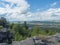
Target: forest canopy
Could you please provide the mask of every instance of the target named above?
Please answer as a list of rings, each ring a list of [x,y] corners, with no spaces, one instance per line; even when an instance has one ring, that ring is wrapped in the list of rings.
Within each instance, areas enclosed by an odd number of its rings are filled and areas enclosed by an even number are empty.
[[[20,24],[22,23],[11,23],[6,20],[6,18],[2,17],[0,19],[0,30],[3,28],[7,28],[9,31],[13,33],[13,40],[16,41],[20,41],[25,39],[29,37],[37,36],[44,35],[52,35],[56,33],[58,31],[54,30],[46,29],[45,30],[41,29],[38,25],[36,27],[36,25],[32,28],[30,30],[26,21],[23,22],[25,23]]]

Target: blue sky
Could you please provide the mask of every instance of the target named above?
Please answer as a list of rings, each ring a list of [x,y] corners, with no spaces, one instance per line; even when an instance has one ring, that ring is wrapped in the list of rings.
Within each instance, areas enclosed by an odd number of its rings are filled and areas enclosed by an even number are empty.
[[[57,3],[54,7],[53,5],[53,8],[60,8],[59,4],[60,6],[60,0],[27,0],[31,7],[30,6],[30,11],[34,12],[38,9],[40,9],[40,11],[46,10],[52,7],[51,6],[51,5],[56,2]]]
[[[60,21],[60,0],[0,0],[0,17],[2,17],[2,16],[6,18],[8,19],[6,20],[13,21]]]

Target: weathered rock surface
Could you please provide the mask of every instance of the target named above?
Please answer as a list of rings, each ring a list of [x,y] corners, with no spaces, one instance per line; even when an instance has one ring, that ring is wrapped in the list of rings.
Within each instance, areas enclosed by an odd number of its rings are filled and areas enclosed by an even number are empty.
[[[33,39],[31,38],[24,40],[20,42],[18,41],[13,41],[12,45],[34,45]]]
[[[48,38],[44,40],[44,39],[39,38],[35,37],[31,38],[27,38],[26,40],[23,40],[19,42],[20,41],[13,41],[12,44],[1,43],[0,45],[60,45],[60,33],[56,33],[58,34],[51,36]]]

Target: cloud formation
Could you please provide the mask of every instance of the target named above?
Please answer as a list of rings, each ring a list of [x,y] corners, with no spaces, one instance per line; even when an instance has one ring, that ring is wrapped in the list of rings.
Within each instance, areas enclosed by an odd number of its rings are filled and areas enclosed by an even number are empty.
[[[59,20],[60,18],[60,8],[50,8],[46,10],[40,12],[40,9],[37,10],[37,12],[33,12],[33,13],[29,11],[30,6],[26,0],[1,0],[0,3],[1,4],[0,7],[0,16],[5,14],[4,18],[5,16],[8,20],[13,21],[39,21],[52,20]],[[56,2],[52,4],[52,6],[56,5]]]
[[[1,0],[0,3],[1,4],[3,5],[1,6],[0,7],[0,15],[6,13],[7,13],[6,18],[10,19],[13,18],[11,19],[16,19],[20,17],[22,16],[20,15],[27,13],[28,10],[30,6],[26,1],[27,0]],[[2,6],[3,6],[3,7],[2,8]]]
[[[60,20],[60,8],[57,8],[53,9],[55,8],[51,8],[49,9],[41,12],[37,12],[28,14],[29,16],[28,20],[29,19],[39,21],[54,21],[52,20],[56,21],[54,20]]]
[[[29,4],[24,0],[6,0],[1,2],[4,4],[2,5],[6,8],[2,8],[0,7],[1,10],[0,13],[4,12],[3,13],[5,12],[6,14],[6,12],[11,13],[23,13],[29,8]],[[8,3],[11,3],[9,4],[5,4]],[[14,6],[15,6],[15,7],[14,8]],[[6,3],[5,3],[5,2],[6,2]]]

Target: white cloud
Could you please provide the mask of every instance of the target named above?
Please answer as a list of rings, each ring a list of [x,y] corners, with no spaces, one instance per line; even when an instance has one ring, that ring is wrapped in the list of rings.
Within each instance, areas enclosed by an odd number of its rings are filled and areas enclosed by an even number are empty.
[[[60,8],[54,8],[56,9],[52,8],[51,8],[47,10],[45,10],[41,12],[39,10],[41,9],[37,9],[37,10],[38,11],[33,13],[28,11],[28,10],[30,6],[27,2],[26,0],[6,0],[2,2],[1,3],[6,7],[4,8],[0,7],[0,14],[8,13],[7,14],[5,17],[9,20],[11,21],[15,20],[13,21],[26,21],[24,20],[28,21],[32,21],[33,20],[38,21],[43,20],[41,21],[46,20],[60,20]],[[10,3],[12,4],[6,4],[4,3],[5,1]],[[52,6],[56,5],[56,2],[52,4]],[[18,5],[16,6],[13,8],[12,8],[14,4]]]
[[[7,13],[6,18],[10,20],[13,19],[11,20],[16,20],[20,19],[23,14],[27,13],[28,10],[30,6],[27,2],[26,0],[2,0],[2,2],[0,4],[1,4],[6,8],[2,8],[0,5],[0,14],[2,14]],[[18,5],[16,6],[13,8],[12,8],[14,4]],[[11,4],[6,4],[3,2],[7,2]]]
[[[0,12],[4,12],[13,13],[19,12],[17,13],[23,13],[27,10],[28,10],[29,7],[28,3],[24,0],[5,0],[6,2],[10,2],[12,4],[10,5],[8,4],[3,6],[7,7],[3,9],[1,8],[0,7],[1,11]],[[17,4],[17,7],[16,7],[12,9],[10,8],[15,4]],[[3,2],[2,1],[2,3],[3,3]]]
[[[37,12],[33,13],[30,12],[26,15],[28,15],[27,20],[32,20],[39,21],[43,21],[47,20],[45,21],[56,20],[60,20],[60,8],[55,8],[57,9],[51,8],[49,9],[41,12]]]

